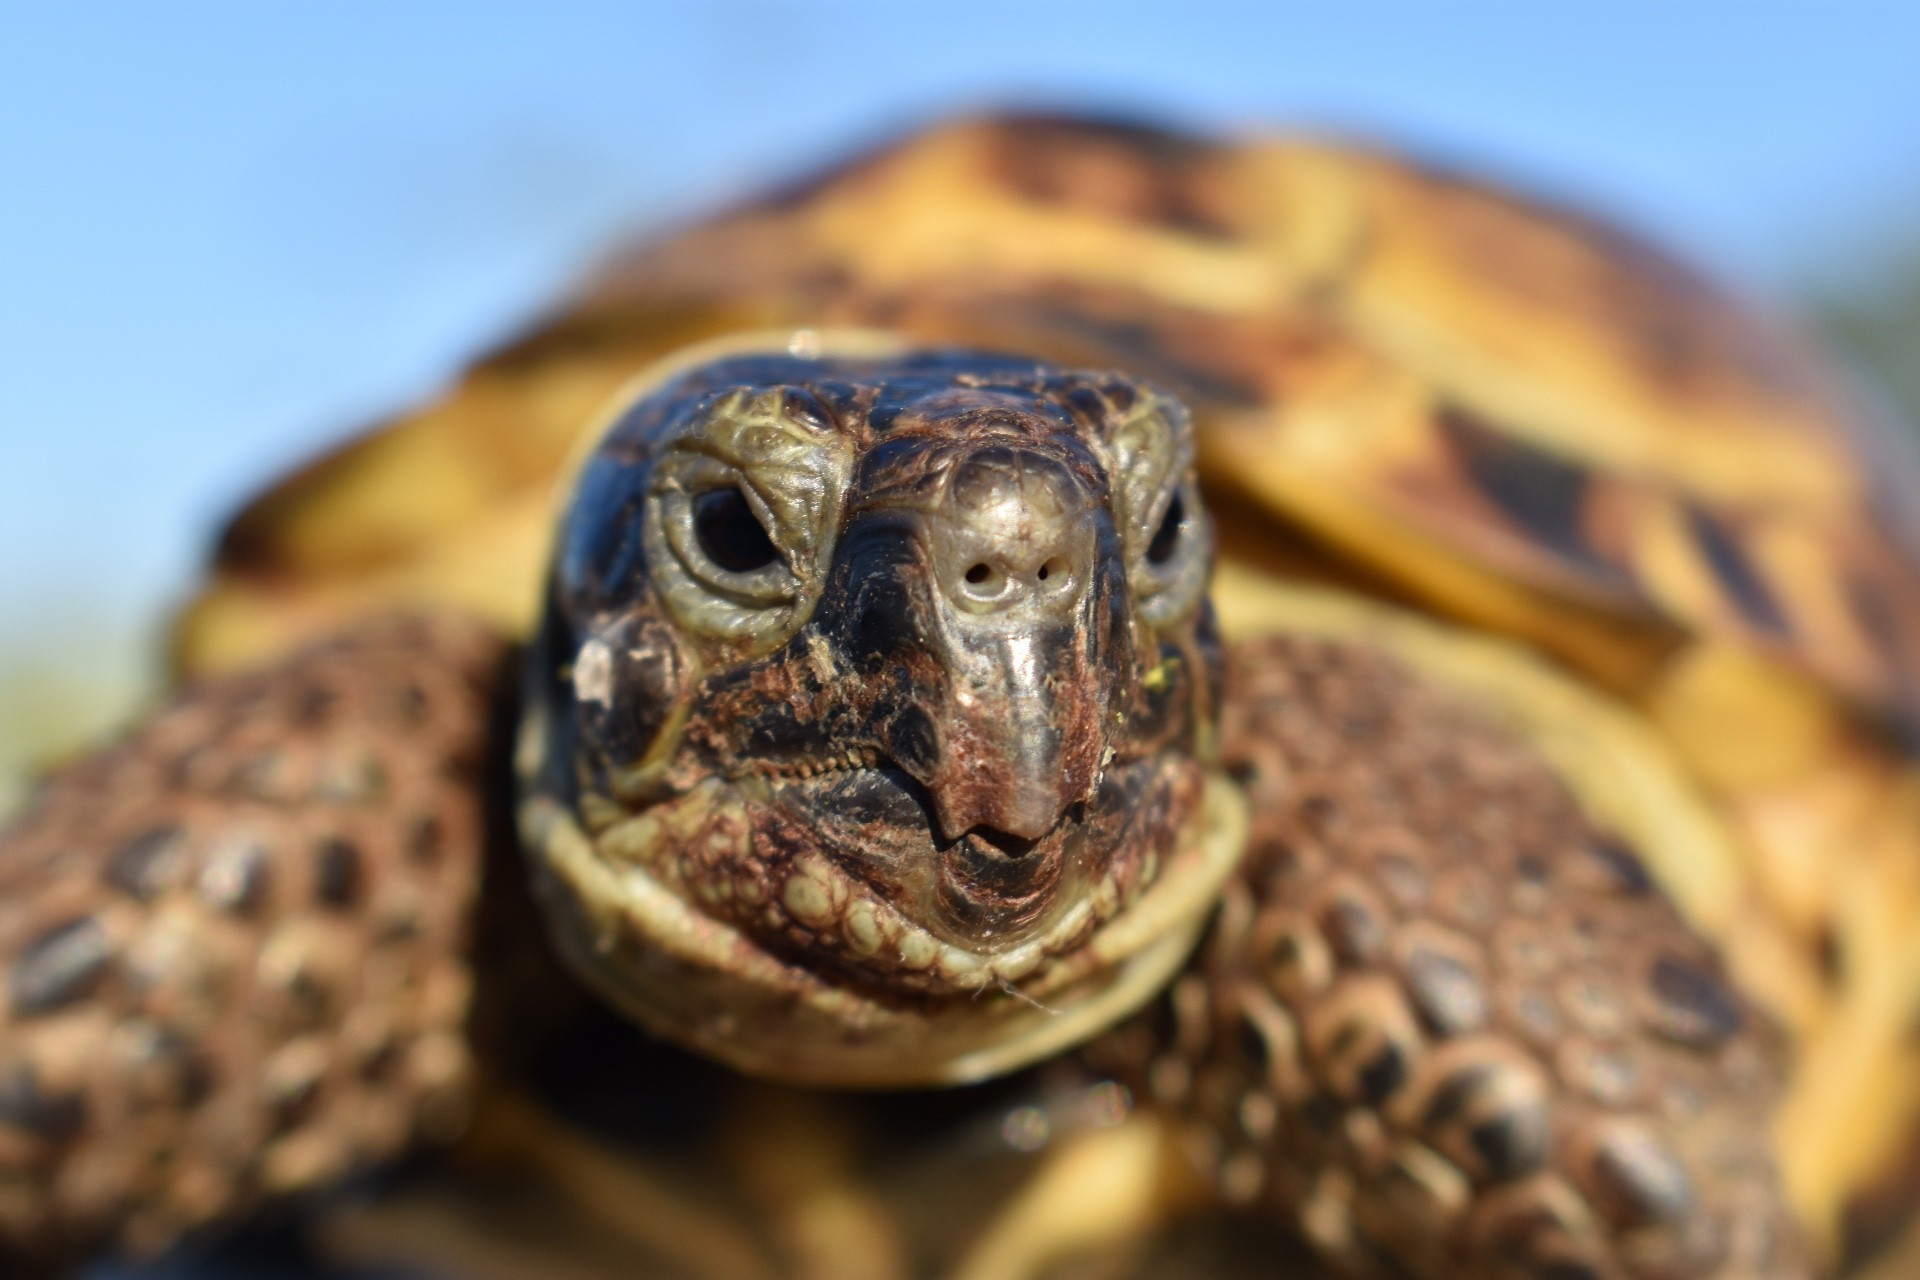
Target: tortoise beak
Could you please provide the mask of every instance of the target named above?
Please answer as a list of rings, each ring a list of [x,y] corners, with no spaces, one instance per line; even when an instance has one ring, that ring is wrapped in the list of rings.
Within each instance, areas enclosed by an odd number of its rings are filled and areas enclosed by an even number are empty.
[[[855,666],[912,674],[892,691],[919,711],[896,716],[884,749],[925,790],[939,835],[950,842],[974,831],[1011,852],[1050,833],[1073,807],[1089,800],[1099,780],[1131,658],[1120,602],[1126,598],[1112,522],[1082,480],[1060,460],[1044,452],[1001,444],[984,448],[954,463],[939,503],[871,509],[850,525],[844,540],[846,578]]]
[[[1105,741],[1100,729],[1106,700],[1099,673],[1087,670],[1072,636],[1051,631],[1035,635],[966,637],[971,643],[958,647],[955,680],[948,691],[942,747],[937,766],[918,781],[928,790],[942,837],[952,841],[975,829],[1035,842],[1053,829],[1071,806],[1087,800],[1097,779]]]

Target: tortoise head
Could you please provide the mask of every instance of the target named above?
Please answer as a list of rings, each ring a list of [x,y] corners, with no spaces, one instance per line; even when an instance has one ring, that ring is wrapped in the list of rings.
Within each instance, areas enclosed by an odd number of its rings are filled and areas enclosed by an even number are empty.
[[[865,338],[854,356],[736,353],[657,375],[617,413],[585,462],[560,532],[520,744],[521,828],[559,946],[590,982],[644,1024],[751,1071],[836,1084],[901,1084],[974,1079],[1058,1051],[1141,1003],[1182,959],[1239,847],[1236,803],[1207,770],[1220,678],[1219,647],[1206,594],[1212,534],[1194,482],[1192,429],[1182,406],[1138,382],[971,351],[910,351]]]

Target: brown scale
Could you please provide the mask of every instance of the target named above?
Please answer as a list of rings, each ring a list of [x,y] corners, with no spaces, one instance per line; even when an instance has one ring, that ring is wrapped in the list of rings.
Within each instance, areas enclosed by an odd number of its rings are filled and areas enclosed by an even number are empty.
[[[1685,927],[1624,844],[1594,826],[1537,755],[1507,733],[1374,651],[1327,641],[1275,636],[1232,653],[1223,763],[1248,786],[1255,825],[1244,877],[1227,895],[1195,967],[1150,1014],[1106,1038],[1094,1054],[1179,1118],[1189,1147],[1233,1203],[1279,1206],[1327,1256],[1357,1272],[1441,1280],[1670,1280],[1806,1277],[1810,1272],[1770,1171],[1766,1116],[1777,1094],[1778,1041],[1725,985],[1712,954]]]
[[[483,628],[445,619],[380,621],[263,674],[222,678],[191,687],[123,744],[50,776],[21,820],[0,836],[0,1231],[48,1260],[105,1235],[141,1251],[262,1197],[320,1186],[402,1150],[416,1134],[459,1123],[469,1063],[463,1033],[471,981],[462,955],[479,878],[482,821],[473,774],[482,767],[502,648]],[[25,1264],[0,1256],[0,1275]]]

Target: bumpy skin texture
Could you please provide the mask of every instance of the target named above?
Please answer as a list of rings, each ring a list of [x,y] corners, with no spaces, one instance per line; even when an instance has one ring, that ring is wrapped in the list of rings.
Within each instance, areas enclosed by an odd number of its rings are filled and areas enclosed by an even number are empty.
[[[193,685],[120,745],[51,776],[0,846],[0,1268],[54,1260],[106,1237],[143,1252],[270,1196],[316,1188],[404,1152],[420,1134],[447,1133],[462,1123],[470,1066],[465,1027],[471,989],[466,946],[481,873],[484,768],[505,648],[485,627],[452,618],[378,621],[262,673]]]
[[[857,357],[748,356],[708,363],[641,398],[588,459],[562,533],[518,751],[532,864],[558,951],[625,1009],[698,1048],[757,1047],[757,1069],[831,1080],[845,1044],[871,1044],[881,1014],[923,1039],[991,1032],[996,1009],[1065,1020],[1104,989],[1079,960],[1135,919],[1184,948],[1202,913],[1153,916],[1154,896],[1193,870],[1183,851],[1209,768],[1224,762],[1253,805],[1255,837],[1189,970],[1096,1053],[1179,1123],[1223,1199],[1278,1210],[1332,1259],[1367,1274],[1449,1280],[1802,1280],[1811,1273],[1779,1194],[1764,1135],[1782,1054],[1624,847],[1591,825],[1539,756],[1392,661],[1359,645],[1281,637],[1238,650],[1224,674],[1203,589],[1211,548],[1184,411],[1143,384],[976,352]],[[320,1186],[457,1120],[470,980],[466,946],[485,842],[486,761],[502,648],[486,630],[444,619],[373,622],[271,669],[194,688],[122,746],[57,777],[0,848],[7,1014],[0,1026],[0,1229],[43,1252],[104,1231],[144,1246],[273,1194]],[[790,1025],[720,1001],[752,972],[769,1009],[813,1001],[845,1040],[772,1037]],[[728,938],[718,969],[696,975],[677,948],[700,929]]]
[[[1092,1057],[1180,1120],[1188,1150],[1234,1204],[1279,1206],[1328,1257],[1360,1273],[1456,1280],[1674,1280],[1679,1277],[1802,1277],[1812,1272],[1772,1172],[1766,1125],[1779,1091],[1779,1040],[1728,987],[1711,952],[1682,924],[1628,848],[1590,822],[1539,756],[1494,724],[1377,651],[1338,641],[1276,637],[1232,650],[1222,754],[1255,803],[1252,847],[1195,962],[1154,1011],[1099,1042]]]
[[[535,679],[546,681],[534,801],[573,809],[603,863],[635,865],[804,972],[793,989],[824,977],[934,1019],[954,997],[978,1004],[1037,970],[996,970],[1050,919],[1102,894],[1124,914],[1167,852],[1135,845],[1142,816],[1165,839],[1189,815],[1151,785],[1210,761],[1218,705],[1227,764],[1253,804],[1254,842],[1194,968],[1171,985],[1163,1038],[1150,1017],[1111,1036],[1105,1059],[1200,1136],[1202,1164],[1228,1199],[1275,1204],[1332,1258],[1371,1274],[1409,1273],[1436,1280],[1790,1280],[1810,1272],[1776,1178],[1766,1132],[1784,1046],[1755,1019],[1622,841],[1596,829],[1536,752],[1375,651],[1282,637],[1238,650],[1218,704],[1193,599],[1163,609],[1150,570],[1171,512],[1168,547],[1203,519],[1186,473],[1185,421],[1130,381],[957,352],[864,361],[762,357],[716,362],[640,401],[589,460],[567,522]],[[660,970],[644,928],[580,952],[605,879],[575,876],[548,852],[576,912],[556,917],[581,969],[646,1017]],[[677,544],[672,513],[750,487],[760,496],[764,564],[787,585],[745,616],[734,611],[746,591],[698,560],[735,555],[746,540],[688,522]],[[812,435],[812,473],[735,456],[718,471],[672,463],[675,448],[707,465],[746,432]],[[790,530],[789,503],[822,516],[837,542]],[[1092,588],[1049,604],[1040,563]],[[864,942],[852,918],[865,908],[891,923]],[[1032,590],[1006,611],[994,573]],[[1043,966],[1085,941],[1078,930],[1032,962]],[[689,823],[676,820],[687,797],[718,790]],[[661,1027],[705,1047],[704,1024]],[[947,555],[955,523],[969,531],[965,555]],[[1074,508],[1060,527],[1040,519],[1047,507]],[[966,596],[976,579],[992,586],[992,604]],[[1032,816],[1015,801],[1046,781]],[[1152,416],[1152,445],[1125,443]],[[981,953],[946,964],[955,942]]]
[[[880,1052],[871,1076],[836,1066],[805,1026],[763,1028],[730,973],[764,957],[776,964],[769,1018],[803,991],[880,1021],[980,1015],[975,1048],[1002,1009],[1026,1023],[1046,981],[1154,886],[1200,809],[1206,736],[1217,713],[1219,650],[1204,592],[1211,534],[1193,482],[1191,427],[1179,406],[1124,376],[1068,373],[1019,358],[940,351],[873,358],[746,356],[712,362],[645,397],[616,423],[586,463],[560,536],[548,618],[532,660],[523,826],[562,944],[588,978],[650,1025],[751,1069],[838,1084],[966,1079],[909,1071],[909,1045]],[[670,972],[658,933],[723,936],[725,961]],[[607,901],[636,879],[670,893],[694,912],[665,923],[639,905]],[[554,824],[591,840],[593,867],[571,864]],[[669,1012],[666,1002],[711,979],[723,989],[698,1007]]]
[[[604,402],[636,369],[693,339],[766,326],[879,325],[921,341],[972,343],[1144,376],[1182,397],[1195,415],[1201,466],[1228,559],[1401,602],[1544,652],[1643,715],[1714,809],[1730,872],[1683,907],[1727,949],[1742,987],[1792,1026],[1797,1070],[1780,1120],[1792,1194],[1824,1231],[1870,1242],[1902,1226],[1911,1175],[1847,1207],[1895,1165],[1919,1161],[1920,1050],[1910,1032],[1920,1000],[1920,792],[1912,728],[1920,722],[1920,569],[1912,507],[1920,470],[1809,352],[1748,305],[1618,227],[1402,155],[1303,137],[1208,138],[1098,120],[1014,117],[947,122],[635,247],[521,339],[478,363],[447,394],[284,480],[230,526],[209,585],[181,628],[181,657],[194,670],[277,651],[393,601],[459,604],[529,634],[541,607],[539,571],[553,480]],[[1690,859],[1658,869],[1678,886]]]

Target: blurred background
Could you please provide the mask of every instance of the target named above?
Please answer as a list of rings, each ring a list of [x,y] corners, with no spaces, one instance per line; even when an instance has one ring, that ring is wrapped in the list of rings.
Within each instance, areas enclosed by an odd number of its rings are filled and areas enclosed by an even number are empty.
[[[628,232],[683,216],[944,111],[996,104],[1095,106],[1225,129],[1285,124],[1400,141],[1604,210],[1650,232],[1841,344],[1920,417],[1920,7],[1827,0],[1557,0],[1203,4],[1098,3],[532,4],[364,2],[33,4],[0,0],[0,801],[31,761],[111,725],[151,688],[157,630],[224,514],[264,477],[443,383],[471,354],[506,335]]]

